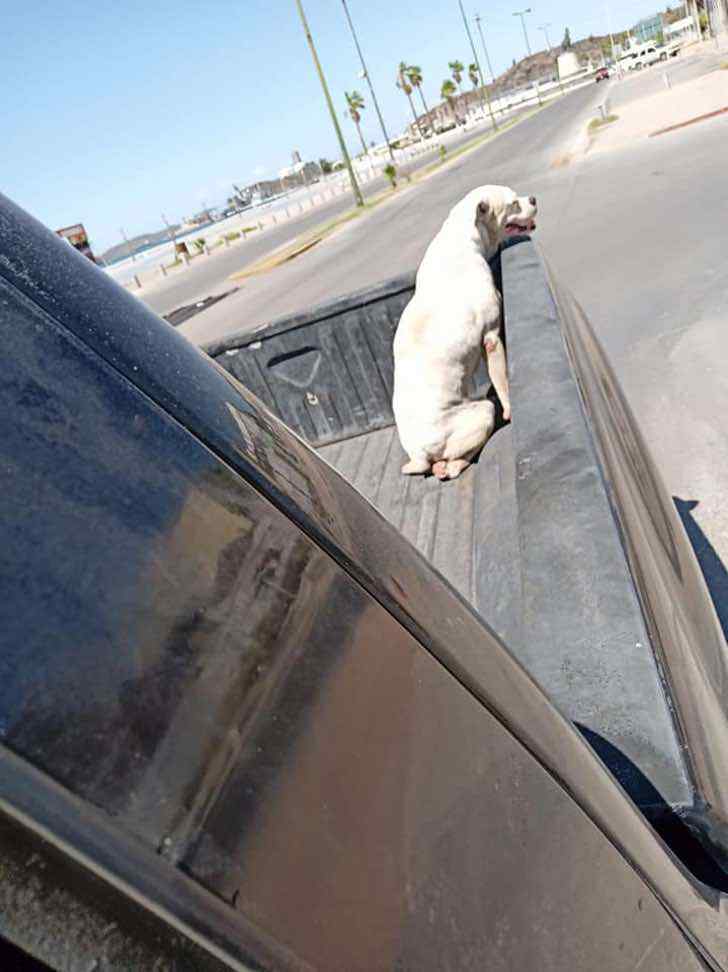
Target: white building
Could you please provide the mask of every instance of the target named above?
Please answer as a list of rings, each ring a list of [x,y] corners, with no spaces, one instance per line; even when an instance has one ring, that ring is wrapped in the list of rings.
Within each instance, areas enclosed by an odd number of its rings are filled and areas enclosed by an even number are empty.
[[[280,170],[279,177],[282,182],[290,181],[300,185],[305,185],[319,180],[321,176],[321,170],[319,164],[314,162],[304,162],[298,161],[287,167]]]
[[[694,17],[688,16],[671,24],[665,26],[663,32],[666,43],[671,43],[683,40],[695,40],[697,33],[696,23]]]

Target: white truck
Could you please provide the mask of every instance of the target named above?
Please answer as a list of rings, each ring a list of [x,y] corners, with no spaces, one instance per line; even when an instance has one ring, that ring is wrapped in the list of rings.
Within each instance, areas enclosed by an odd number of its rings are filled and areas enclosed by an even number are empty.
[[[653,43],[648,43],[632,49],[620,58],[620,64],[623,70],[630,71],[639,71],[656,63],[661,60],[661,50]]]

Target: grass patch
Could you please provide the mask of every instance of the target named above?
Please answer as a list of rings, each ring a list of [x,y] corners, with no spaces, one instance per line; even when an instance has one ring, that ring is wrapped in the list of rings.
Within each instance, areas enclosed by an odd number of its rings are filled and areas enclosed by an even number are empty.
[[[230,242],[231,242],[240,238],[241,234],[239,231],[232,231],[225,234],[224,238]]]
[[[618,120],[619,116],[611,114],[604,118],[595,118],[590,121],[588,128],[590,133],[615,122]]]

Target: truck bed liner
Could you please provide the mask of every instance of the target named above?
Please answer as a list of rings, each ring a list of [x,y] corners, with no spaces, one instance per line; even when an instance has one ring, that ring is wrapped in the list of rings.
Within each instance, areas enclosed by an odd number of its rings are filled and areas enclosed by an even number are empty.
[[[394,426],[322,447],[319,453],[346,478],[416,547],[509,644],[519,637],[520,593],[511,428],[507,426],[499,430],[488,443],[479,462],[458,480],[443,484],[433,477],[404,477],[400,469],[406,460]]]

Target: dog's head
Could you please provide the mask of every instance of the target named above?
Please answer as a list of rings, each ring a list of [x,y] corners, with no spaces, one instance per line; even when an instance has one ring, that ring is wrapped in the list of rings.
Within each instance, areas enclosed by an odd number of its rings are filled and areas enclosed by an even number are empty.
[[[520,197],[510,188],[498,186],[482,186],[470,193],[463,202],[465,206],[463,215],[467,215],[468,220],[473,219],[484,246],[489,251],[495,251],[507,237],[533,232],[536,227],[535,219],[538,211],[536,197]]]

